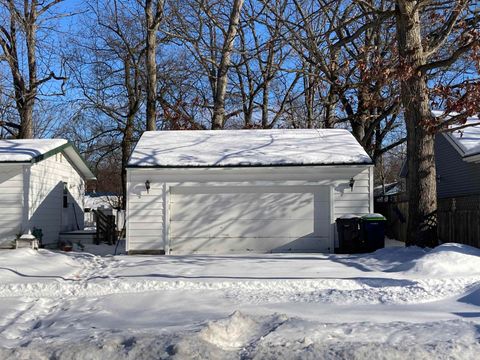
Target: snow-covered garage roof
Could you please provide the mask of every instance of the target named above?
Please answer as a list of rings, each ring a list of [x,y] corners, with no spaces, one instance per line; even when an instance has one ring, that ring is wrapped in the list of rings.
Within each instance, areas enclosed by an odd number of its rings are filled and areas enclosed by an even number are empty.
[[[477,117],[469,117],[460,129],[444,133],[446,137],[449,141],[465,160],[465,161],[480,162],[480,119]],[[438,117],[443,115],[443,111],[432,111],[433,115]],[[460,127],[457,125],[451,125],[451,130]],[[471,125],[473,126],[464,127],[464,125]],[[456,115],[454,112],[451,116]],[[446,116],[448,120],[450,116]]]
[[[359,164],[371,164],[372,160],[349,131],[340,129],[284,129],[256,130],[216,130],[184,131],[150,131],[143,134],[129,160],[128,167],[215,167],[238,166],[273,166]]]
[[[75,148],[66,139],[9,139],[5,140],[0,140],[0,163],[35,163],[47,158],[57,153],[62,151],[73,164],[84,178],[90,180],[96,178],[88,166]]]

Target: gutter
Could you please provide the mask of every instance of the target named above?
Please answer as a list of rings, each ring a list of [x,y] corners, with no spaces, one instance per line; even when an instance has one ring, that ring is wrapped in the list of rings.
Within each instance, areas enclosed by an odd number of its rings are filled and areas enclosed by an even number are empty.
[[[319,164],[312,163],[304,164],[288,164],[284,163],[280,164],[247,164],[225,165],[127,165],[126,168],[142,168],[146,169],[151,168],[175,169],[182,168],[196,169],[213,168],[254,168],[277,167],[308,167],[313,166],[317,167],[340,166],[374,166],[373,161],[371,162],[365,162],[343,163],[331,163],[327,164],[323,163]]]

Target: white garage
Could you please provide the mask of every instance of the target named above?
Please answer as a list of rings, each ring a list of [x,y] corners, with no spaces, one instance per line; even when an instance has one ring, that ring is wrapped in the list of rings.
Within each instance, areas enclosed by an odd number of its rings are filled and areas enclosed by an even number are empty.
[[[203,253],[212,254],[258,252],[331,252],[335,249],[336,233],[334,225],[336,217],[351,213],[362,215],[373,211],[372,191],[373,179],[373,166],[370,158],[347,130],[310,130],[234,130],[212,131],[169,131],[145,132],[134,150],[127,169],[128,192],[127,197],[127,249],[129,253],[157,253],[178,254]]]

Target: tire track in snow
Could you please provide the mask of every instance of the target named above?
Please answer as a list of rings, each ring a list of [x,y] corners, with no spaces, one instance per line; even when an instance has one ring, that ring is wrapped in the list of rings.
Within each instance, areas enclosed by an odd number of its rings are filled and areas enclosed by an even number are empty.
[[[77,297],[93,297],[117,294],[136,293],[162,291],[219,291],[228,299],[240,303],[308,302],[315,302],[349,304],[395,304],[422,303],[435,301],[465,293],[469,288],[480,285],[480,278],[425,279],[413,280],[405,280],[407,283],[398,283],[397,279],[391,284],[388,279],[340,279],[316,280],[219,281],[189,281],[133,280],[114,278],[104,272],[112,271],[112,266],[108,266],[102,270],[96,271],[94,266],[81,280],[74,282],[65,282],[57,281],[53,282],[10,284],[0,284],[0,297],[62,298]]]

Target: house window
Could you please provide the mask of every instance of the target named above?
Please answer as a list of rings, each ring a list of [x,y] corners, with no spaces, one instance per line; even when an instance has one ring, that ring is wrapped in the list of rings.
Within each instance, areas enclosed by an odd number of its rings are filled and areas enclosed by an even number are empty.
[[[63,208],[68,208],[68,185],[65,181],[63,184]]]

